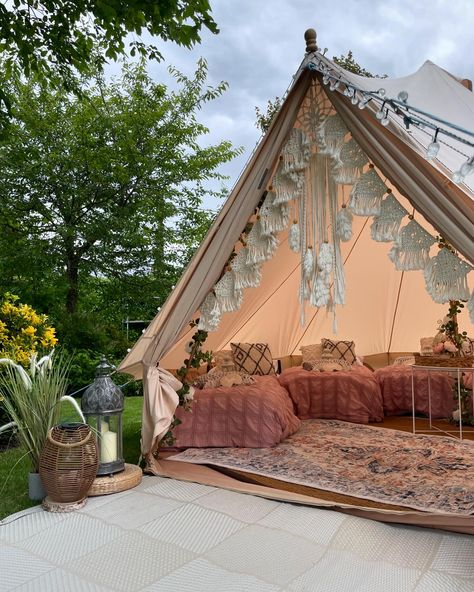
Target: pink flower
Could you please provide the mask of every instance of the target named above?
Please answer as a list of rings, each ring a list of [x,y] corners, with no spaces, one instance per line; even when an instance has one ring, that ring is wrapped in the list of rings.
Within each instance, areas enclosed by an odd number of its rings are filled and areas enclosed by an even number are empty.
[[[449,341],[445,341],[444,344],[444,349],[448,352],[452,353],[456,353],[458,351],[456,346],[453,342]]]
[[[433,353],[435,354],[439,354],[443,352],[444,350],[444,342],[442,342],[435,344],[433,347]]]

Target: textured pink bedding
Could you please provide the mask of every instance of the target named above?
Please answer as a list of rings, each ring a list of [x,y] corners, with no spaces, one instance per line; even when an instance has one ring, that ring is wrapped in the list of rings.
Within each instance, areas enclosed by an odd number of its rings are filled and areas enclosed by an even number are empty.
[[[412,412],[412,371],[410,367],[402,366],[390,366],[378,369],[374,372],[382,393],[384,412],[386,416],[393,416],[406,414]],[[431,410],[433,418],[445,418],[451,415],[454,408],[453,391],[453,380],[448,374],[440,372],[430,372],[431,390]],[[428,391],[428,373],[417,369],[414,374],[415,402],[415,412],[428,416],[429,412]]]
[[[255,384],[195,390],[192,412],[187,412],[178,406],[176,416],[183,422],[174,429],[176,440],[175,446],[180,448],[187,447],[272,447],[288,436],[296,432],[300,425],[300,420],[293,414],[293,406],[286,390],[280,385],[276,376],[255,376]]]
[[[365,423],[383,420],[383,409],[380,389],[372,371],[362,366],[355,366],[348,372],[325,372],[307,371],[298,366],[284,370],[279,379],[280,383],[289,393],[294,404],[296,415],[301,419],[317,418],[330,419],[337,419],[357,423]]]

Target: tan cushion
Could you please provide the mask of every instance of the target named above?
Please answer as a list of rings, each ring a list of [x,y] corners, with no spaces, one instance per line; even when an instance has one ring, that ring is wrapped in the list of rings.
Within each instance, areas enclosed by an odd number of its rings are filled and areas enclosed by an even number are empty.
[[[234,363],[233,354],[231,349],[227,350],[220,350],[216,351],[213,355],[215,366],[217,368],[225,368],[226,371],[237,370]]]
[[[229,386],[241,384],[245,384],[246,385],[254,383],[254,379],[247,373],[243,372],[227,372],[214,368],[209,373],[197,377],[194,381],[192,385],[199,389],[208,388],[216,388],[220,386]]]
[[[272,357],[268,344],[262,343],[231,343],[232,352],[233,352],[234,363],[238,369],[252,375],[262,375],[275,374]]]
[[[338,359],[343,359],[352,364],[356,361],[355,347],[355,343],[352,341],[339,340],[335,340],[324,338],[322,340],[323,355],[330,353],[333,358]]]
[[[322,343],[313,344],[301,346],[300,349],[302,356],[303,363],[307,362],[311,362],[322,358]]]
[[[342,371],[351,371],[352,365],[343,359],[329,359],[325,358],[327,359],[322,359],[313,361],[310,365],[313,371],[327,372]]]

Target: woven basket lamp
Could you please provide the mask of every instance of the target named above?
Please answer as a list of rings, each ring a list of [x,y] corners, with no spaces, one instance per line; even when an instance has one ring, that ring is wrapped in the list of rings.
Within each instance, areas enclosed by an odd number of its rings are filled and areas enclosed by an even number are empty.
[[[97,471],[98,463],[98,453],[95,439],[89,426],[81,423],[65,423],[53,427],[48,433],[47,439],[40,457],[39,471],[42,482],[47,494],[42,506],[47,510],[64,512],[78,509],[85,504],[87,493],[93,482]]]

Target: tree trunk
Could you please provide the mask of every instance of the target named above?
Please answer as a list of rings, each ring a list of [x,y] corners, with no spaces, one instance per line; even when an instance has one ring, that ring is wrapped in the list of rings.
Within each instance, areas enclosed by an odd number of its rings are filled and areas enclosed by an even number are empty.
[[[68,286],[66,300],[66,310],[68,314],[72,314],[76,312],[77,307],[78,295],[78,278],[79,268],[78,261],[77,257],[68,257],[67,261],[66,270],[67,280]]]

